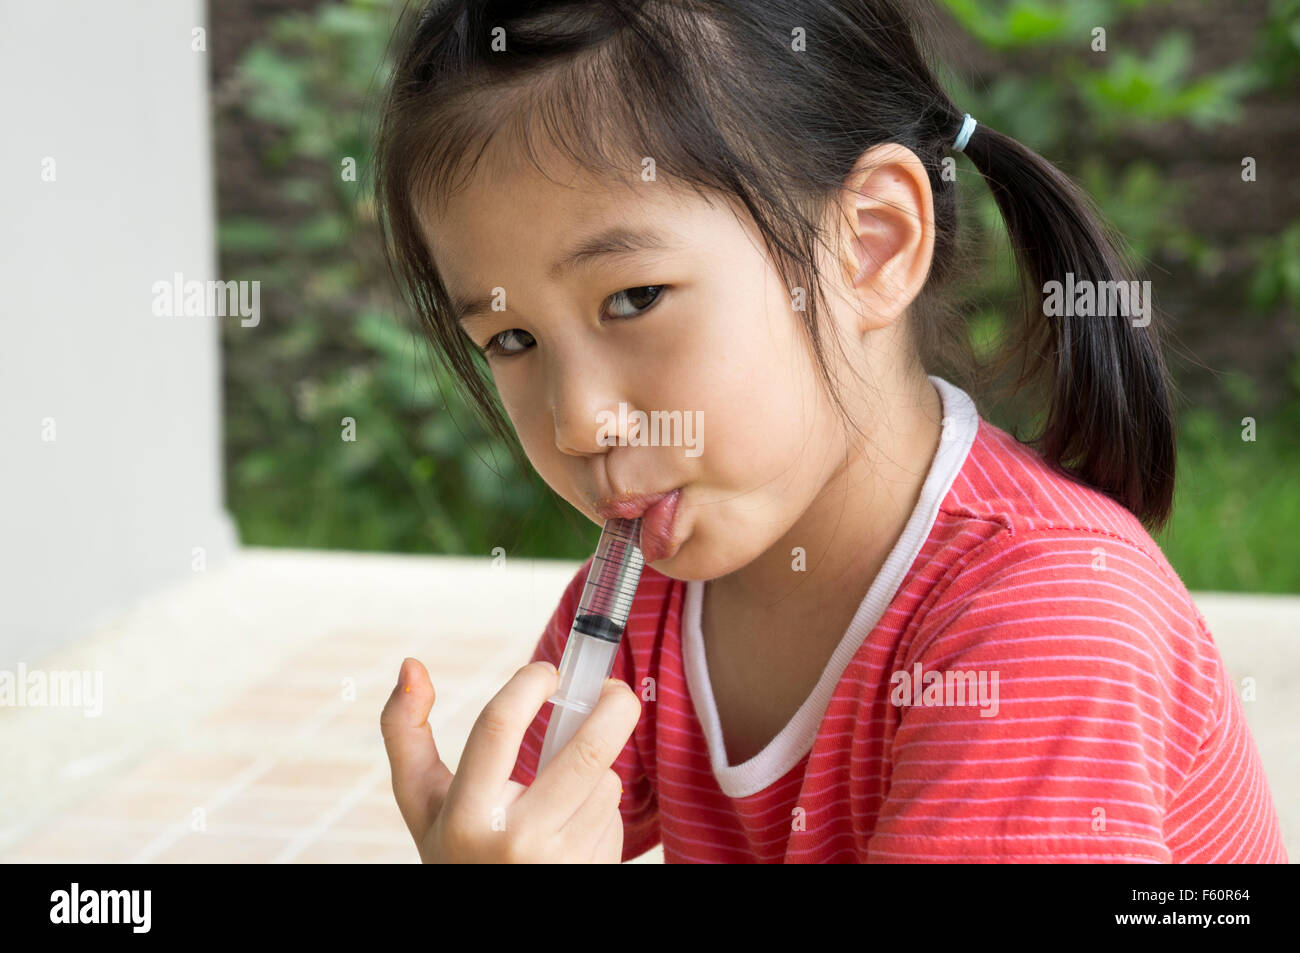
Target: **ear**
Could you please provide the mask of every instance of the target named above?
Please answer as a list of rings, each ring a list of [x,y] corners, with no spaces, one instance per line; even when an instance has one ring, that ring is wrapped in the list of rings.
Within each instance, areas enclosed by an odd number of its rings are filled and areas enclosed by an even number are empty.
[[[841,263],[845,266],[846,296],[860,306],[860,330],[864,332],[888,326],[903,316],[922,288],[930,268],[934,243],[933,198],[927,173],[916,153],[897,143],[883,143],[862,154],[846,181],[838,207],[841,241]]]

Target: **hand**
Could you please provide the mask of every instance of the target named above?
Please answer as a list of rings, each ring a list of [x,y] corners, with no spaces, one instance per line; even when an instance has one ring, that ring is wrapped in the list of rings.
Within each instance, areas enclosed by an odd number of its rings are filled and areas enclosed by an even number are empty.
[[[381,714],[380,724],[392,772],[392,784],[398,807],[425,863],[620,863],[622,853],[621,780],[611,767],[639,719],[641,706],[634,692],[621,680],[607,679],[596,705],[573,738],[527,787],[510,779],[525,733],[544,703],[558,688],[558,674],[548,662],[535,662],[521,668],[487,704],[472,728],[457,772],[453,773],[440,758],[427,720],[436,695],[425,668],[416,659],[405,659],[396,686]]]

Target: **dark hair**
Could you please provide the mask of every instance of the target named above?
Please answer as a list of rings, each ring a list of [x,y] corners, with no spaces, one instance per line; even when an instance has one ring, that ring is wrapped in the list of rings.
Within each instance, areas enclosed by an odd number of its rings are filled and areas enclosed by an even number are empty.
[[[841,414],[846,415],[828,370],[817,316],[823,295],[816,267],[828,203],[838,199],[858,158],[876,144],[896,142],[912,150],[927,170],[933,194],[935,237],[931,273],[909,312],[910,332],[923,365],[974,363],[964,324],[937,291],[955,272],[958,198],[954,177],[941,175],[943,157],[962,124],[963,113],[951,102],[922,54],[913,4],[897,0],[564,0],[436,0],[423,9],[407,9],[397,29],[394,69],[380,118],[374,171],[377,211],[394,276],[406,292],[436,355],[461,383],[491,428],[515,447],[479,352],[453,319],[447,294],[418,227],[417,202],[445,203],[503,128],[518,136],[524,152],[540,170],[532,138],[536,126],[556,148],[593,172],[630,178],[648,155],[664,173],[705,195],[721,196],[752,217],[786,286],[808,290],[803,320],[819,373]],[[1020,143],[980,123],[963,152],[987,182],[1004,218],[1022,277],[1021,328],[1003,358],[1022,357],[1016,389],[1032,385],[1050,395],[1042,433],[1032,441],[1050,465],[1112,496],[1151,528],[1162,526],[1171,511],[1176,447],[1168,377],[1153,321],[1135,328],[1127,316],[1046,317],[1041,297],[1049,281],[1132,281],[1122,244],[1083,192],[1059,169]],[[806,38],[806,51],[792,48],[798,27]]]

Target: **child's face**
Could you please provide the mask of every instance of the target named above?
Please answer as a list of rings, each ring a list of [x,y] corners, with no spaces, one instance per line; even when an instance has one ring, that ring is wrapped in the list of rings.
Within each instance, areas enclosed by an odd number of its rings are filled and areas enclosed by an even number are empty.
[[[506,310],[486,311],[463,325],[480,347],[493,340],[512,354],[490,356],[489,364],[500,396],[530,462],[555,491],[599,525],[596,503],[625,493],[681,491],[668,552],[653,568],[679,579],[709,579],[735,571],[774,546],[800,538],[792,530],[846,458],[846,436],[819,381],[792,298],[762,250],[758,230],[742,226],[730,209],[655,182],[609,187],[582,176],[551,182],[528,165],[503,178],[482,172],[482,165],[440,218],[428,216],[425,231],[447,289],[455,299],[479,299],[503,288]],[[620,401],[632,412],[677,411],[703,424],[694,431],[695,447],[601,444],[602,422],[618,419]],[[553,276],[550,268],[583,241],[613,226],[659,234],[666,248],[596,257]],[[662,292],[630,290],[663,285]]]

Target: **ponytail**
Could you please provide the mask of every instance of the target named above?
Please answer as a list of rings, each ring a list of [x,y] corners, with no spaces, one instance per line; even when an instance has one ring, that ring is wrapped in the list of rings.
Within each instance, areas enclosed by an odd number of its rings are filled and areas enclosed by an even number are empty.
[[[988,184],[1004,219],[1021,274],[1024,331],[1019,337],[1022,365],[1017,388],[1034,379],[1050,384],[1050,403],[1042,433],[1032,441],[1051,465],[1114,498],[1154,531],[1164,525],[1171,513],[1175,473],[1176,439],[1168,373],[1160,348],[1149,298],[1143,322],[1135,326],[1132,308],[1096,308],[1089,316],[1047,306],[1049,282],[1066,291],[1090,281],[1092,289],[1138,288],[1121,242],[1083,191],[1049,162],[1014,139],[979,124],[963,150]]]

